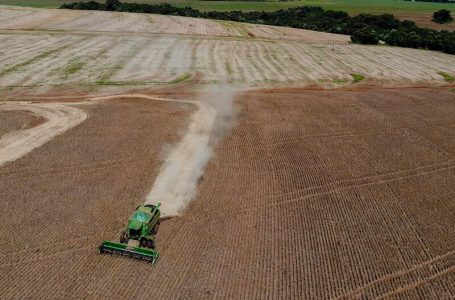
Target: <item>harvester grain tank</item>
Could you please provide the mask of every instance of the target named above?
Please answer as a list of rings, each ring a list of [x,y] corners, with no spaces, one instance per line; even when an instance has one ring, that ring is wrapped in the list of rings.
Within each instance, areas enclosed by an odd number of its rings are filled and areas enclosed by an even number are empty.
[[[160,209],[159,211],[160,204],[155,205],[142,205],[138,206],[129,219],[125,229],[120,233],[120,243],[109,241],[104,241],[99,248],[99,253],[104,253],[117,254],[121,255],[149,261],[153,264],[158,259],[159,254],[155,249],[156,246],[155,241],[156,236],[160,222]]]

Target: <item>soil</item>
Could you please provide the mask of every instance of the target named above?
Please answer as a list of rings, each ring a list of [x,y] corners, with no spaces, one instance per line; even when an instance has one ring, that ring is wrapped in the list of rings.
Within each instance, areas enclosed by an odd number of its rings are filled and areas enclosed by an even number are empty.
[[[141,261],[97,254],[97,246],[105,239],[116,240],[128,216],[145,198],[158,174],[164,158],[160,155],[164,145],[180,142],[194,107],[189,104],[127,99],[110,101],[83,107],[90,116],[86,121],[12,163],[0,169],[0,234],[3,238],[1,245],[0,288],[5,298],[36,298],[149,299],[150,295],[162,299],[191,298],[373,298],[377,297],[450,298],[455,297],[455,234],[455,185],[454,92],[446,88],[366,89],[326,91],[294,89],[271,92],[251,91],[236,98],[237,117],[227,120],[231,129],[218,144],[198,187],[198,193],[182,216],[164,221],[158,234],[159,261],[153,266]]]
[[[167,16],[101,12],[0,8],[0,99],[15,112],[0,111],[0,130],[17,136],[7,146],[22,140],[21,133],[34,132],[52,124],[61,126],[35,136],[44,141],[0,167],[0,289],[4,299],[42,298],[123,299],[172,299],[211,298],[248,299],[455,298],[455,115],[455,92],[439,73],[455,74],[455,56],[422,50],[348,44],[347,37],[281,28]],[[146,201],[168,201],[154,187],[165,187],[181,204],[162,223],[156,240],[161,257],[154,266],[142,261],[98,254],[97,248],[103,240],[117,240],[132,210]],[[45,118],[49,120],[35,127],[21,116],[23,110],[30,111],[57,108]],[[53,116],[69,111],[78,113],[62,122],[52,123]],[[354,84],[352,74],[362,74],[366,80]],[[210,84],[216,86],[211,95],[200,92]],[[192,197],[176,198],[183,189]],[[241,94],[231,93],[239,86]],[[176,160],[182,168],[173,168]]]
[[[93,258],[102,263],[97,253],[97,245],[104,239],[117,239],[121,226],[138,204],[144,200],[162,163],[162,151],[166,144],[172,144],[179,140],[187,124],[186,120],[194,108],[190,104],[159,102],[147,100],[125,99],[100,103],[81,107],[91,116],[87,120],[10,164],[0,167],[0,193],[3,199],[0,205],[1,225],[0,234],[3,238],[0,270],[2,295],[6,298],[29,297],[43,298],[78,297],[72,290],[77,287],[88,287],[92,279],[90,273],[100,268]],[[70,283],[61,276],[64,272],[71,278]],[[22,283],[19,290],[16,286],[19,277]],[[14,228],[15,235],[10,234],[10,228]],[[79,269],[89,267],[91,271]],[[40,285],[40,290],[32,291]],[[81,280],[84,273],[87,278]]]
[[[26,110],[4,111],[2,109],[2,105],[0,105],[0,139],[4,135],[10,132],[22,129],[31,128],[45,121],[45,120],[36,116],[31,112]]]

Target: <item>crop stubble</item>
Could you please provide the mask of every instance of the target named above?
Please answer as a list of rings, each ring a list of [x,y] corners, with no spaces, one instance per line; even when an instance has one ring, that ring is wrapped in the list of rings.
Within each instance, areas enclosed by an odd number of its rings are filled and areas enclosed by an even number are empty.
[[[147,100],[113,100],[106,103],[82,107],[91,115],[86,121],[11,164],[0,168],[0,186],[2,219],[1,224],[3,241],[1,247],[2,297],[13,298],[26,296],[40,298],[61,298],[64,294],[88,285],[90,275],[99,265],[93,258],[98,259],[97,255],[90,257],[102,239],[118,237],[118,225],[122,226],[128,215],[145,195],[160,168],[162,148],[166,143],[174,143],[180,139],[180,130],[184,133],[186,123],[182,120],[193,110],[188,104],[158,103]],[[60,270],[69,275],[66,280],[61,277]],[[31,290],[25,291],[27,285]],[[74,292],[73,297],[78,297]]]
[[[453,143],[452,118],[454,110],[453,95],[448,92],[409,89],[401,91],[332,92],[308,91],[297,94],[246,95],[240,103],[242,110],[231,133],[218,148],[216,157],[210,162],[200,187],[200,196],[185,215],[174,226],[179,233],[163,252],[170,260],[163,259],[156,272],[178,273],[177,279],[162,283],[169,287],[160,296],[166,297],[215,295],[230,298],[326,298],[362,296],[377,297],[390,293],[407,293],[421,298],[454,296],[454,255],[452,231],[454,222],[454,148],[440,143],[430,134],[420,134],[421,130],[432,128]],[[414,123],[417,114],[429,121],[425,124]],[[197,236],[195,242],[186,238]],[[393,111],[403,111],[397,117]],[[182,264],[191,266],[181,270]],[[382,105],[385,98],[390,102]]]
[[[338,298],[401,296],[426,298],[455,296],[454,204],[455,158],[454,92],[445,88],[373,89],[362,90],[292,90],[248,92],[236,99],[237,117],[226,126],[231,129],[219,143],[198,188],[199,194],[182,216],[162,223],[157,240],[162,257],[154,268],[143,262],[97,255],[96,248],[102,239],[116,239],[130,211],[143,202],[161,167],[163,148],[180,140],[193,108],[188,104],[126,99],[80,107],[89,113],[88,120],[0,170],[0,262],[0,288],[5,298],[150,298],[256,298]],[[347,37],[304,31],[166,16],[22,9],[1,9],[0,14],[0,58],[2,97],[18,100],[43,95],[106,94],[117,93],[196,78],[201,83],[224,82],[263,86],[294,84],[305,85],[350,78],[350,73],[359,73],[379,84],[444,83],[438,71],[455,73],[453,56],[429,51],[347,44]],[[0,129],[8,131],[20,125],[1,120]],[[175,91],[169,98],[189,98]],[[331,40],[338,41],[333,52]]]
[[[129,100],[117,100],[88,109],[91,117],[83,123],[0,171],[2,205],[1,209],[2,251],[2,289],[7,297],[16,298],[20,296],[91,298],[148,298],[151,294],[158,298],[214,297],[237,298],[338,298],[400,296],[427,298],[436,296],[450,298],[455,295],[454,207],[455,151],[453,92],[446,89],[373,89],[357,91],[330,91],[292,90],[277,92],[249,92],[237,98],[238,117],[228,125],[232,129],[220,143],[199,185],[199,194],[182,217],[164,222],[158,235],[161,258],[154,268],[143,262],[97,255],[96,246],[103,238],[116,238],[129,212],[142,202],[158,172],[163,144],[177,141],[176,128],[185,128],[180,119],[191,111],[189,105]],[[16,237],[9,234],[13,229]]]
[[[445,84],[444,78],[439,73],[455,74],[455,60],[453,56],[432,51],[348,44],[348,36],[295,29],[188,18],[168,16],[102,12],[0,8],[0,92],[3,97],[33,96],[52,93],[89,93],[93,94],[118,93],[139,89],[148,89],[191,79],[196,73],[200,83],[215,83],[226,82],[251,86],[290,85],[308,86],[317,84],[332,87],[352,83],[351,74],[361,74],[369,80],[386,85],[425,83]],[[334,50],[331,42],[335,42]]]

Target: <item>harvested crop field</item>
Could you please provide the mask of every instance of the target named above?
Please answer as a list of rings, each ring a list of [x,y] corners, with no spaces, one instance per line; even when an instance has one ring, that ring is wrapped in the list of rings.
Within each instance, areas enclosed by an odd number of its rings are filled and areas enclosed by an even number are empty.
[[[455,56],[430,51],[350,44],[345,36],[236,23],[152,15],[29,9],[0,7],[0,233],[0,290],[4,299],[204,299],[208,298],[249,299],[455,298],[455,89],[446,81],[455,75]],[[156,264],[98,254],[98,247],[103,240],[117,240],[129,216],[139,204],[161,202],[163,215],[171,218],[162,221],[157,237],[157,249],[161,255]]]
[[[174,16],[133,13],[116,13],[97,11],[84,11],[3,7],[0,11],[0,29],[37,29],[80,32],[86,31],[140,34],[153,34],[168,33],[190,35],[204,35],[216,36],[269,38],[291,40],[305,40],[319,42],[329,39],[338,42],[346,42],[350,40],[348,36],[290,28],[285,29],[275,26],[261,25],[196,18],[185,18]]]
[[[128,99],[83,107],[91,115],[85,122],[14,162],[0,168],[0,188],[1,234],[3,238],[0,271],[2,296],[6,299],[17,298],[45,298],[84,297],[80,288],[87,288],[92,279],[88,272],[94,272],[100,268],[99,263],[109,262],[98,256],[96,245],[104,238],[117,236],[118,226],[122,226],[130,213],[144,197],[160,167],[162,148],[166,143],[173,143],[180,137],[179,132],[184,130],[186,116],[190,114],[192,109],[189,105]],[[15,235],[10,235],[13,227]]]
[[[431,51],[425,51],[406,48],[368,46],[348,44],[349,37],[345,36],[304,30],[187,18],[141,14],[29,9],[24,10],[4,8],[0,11],[0,92],[3,98],[32,97],[53,94],[90,94],[121,93],[138,90],[150,90],[197,79],[197,83],[208,84],[228,83],[257,87],[284,86],[295,85],[302,86],[319,85],[331,88],[352,84],[352,74],[360,74],[379,85],[416,84],[429,83],[439,85],[446,83],[440,73],[455,74],[455,56]],[[175,19],[194,26],[181,26]],[[151,24],[147,18],[153,18]]]
[[[454,235],[455,227],[455,177],[454,92],[447,89],[408,89],[342,91],[295,90],[247,92],[236,99],[237,117],[230,125],[231,129],[218,145],[199,186],[199,193],[182,216],[163,222],[157,240],[162,257],[155,266],[132,260],[98,255],[96,248],[103,238],[115,239],[128,215],[144,198],[159,169],[162,145],[176,141],[192,108],[185,103],[166,103],[143,100],[115,100],[85,107],[91,116],[85,122],[24,157],[0,169],[1,203],[1,288],[5,297],[148,299],[152,295],[158,298],[339,298],[394,296],[416,298],[453,298],[455,294]],[[26,230],[16,230],[13,238],[9,233],[20,226]]]

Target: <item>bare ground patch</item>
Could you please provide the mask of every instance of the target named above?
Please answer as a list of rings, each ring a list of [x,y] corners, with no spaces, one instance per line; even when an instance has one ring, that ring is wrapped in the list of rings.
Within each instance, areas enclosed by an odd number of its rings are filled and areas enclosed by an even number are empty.
[[[159,262],[153,268],[144,262],[98,255],[96,248],[101,240],[116,237],[129,213],[144,199],[160,167],[159,153],[163,144],[179,140],[179,128],[183,130],[190,108],[184,104],[152,102],[145,100],[116,100],[89,108],[91,117],[85,122],[12,164],[0,169],[2,236],[6,237],[0,246],[2,251],[2,289],[7,298],[30,296],[102,297],[145,298],[152,294],[159,298],[280,298],[330,298],[375,297],[406,294],[412,297],[449,297],[454,294],[454,205],[455,137],[453,133],[454,95],[449,89],[368,89],[356,91],[291,90],[271,93],[251,92],[237,98],[238,116],[230,125],[231,130],[218,146],[198,187],[198,195],[182,216],[163,222],[158,236]],[[7,231],[20,225],[30,226],[10,239]],[[18,280],[24,284],[20,291],[14,287]],[[38,226],[43,229],[29,235]],[[72,226],[61,226],[62,220]]]
[[[7,111],[2,111],[0,105],[0,137],[5,134],[9,132],[18,130],[31,128],[45,121],[44,119],[34,115],[34,114],[29,111],[25,110]]]

